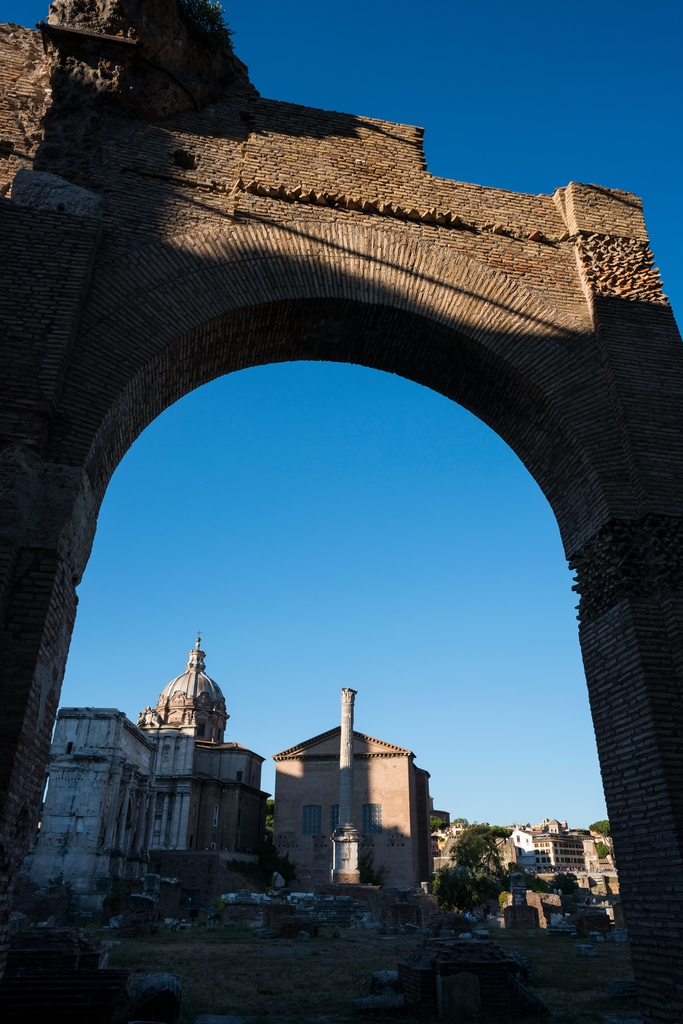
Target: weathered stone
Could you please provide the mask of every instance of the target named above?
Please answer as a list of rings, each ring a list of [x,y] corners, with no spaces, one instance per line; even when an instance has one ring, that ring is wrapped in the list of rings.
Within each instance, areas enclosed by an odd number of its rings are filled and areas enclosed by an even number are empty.
[[[482,1009],[480,982],[478,975],[463,971],[456,974],[444,977],[437,976],[437,993],[439,1017],[454,1018],[458,1020],[465,1020],[477,1018],[481,1015]]]
[[[371,995],[386,995],[399,990],[398,971],[392,970],[383,970],[381,971],[373,972],[371,980]]]
[[[132,1019],[163,1022],[163,1024],[175,1024],[180,1015],[182,996],[182,992],[178,976],[161,972],[147,975],[138,980],[134,994],[131,1015]]]
[[[578,944],[574,946],[575,954],[579,956],[597,956],[597,951],[592,944]]]
[[[20,169],[12,182],[11,197],[15,203],[40,210],[55,211],[82,217],[101,218],[103,211],[103,203],[102,198],[87,190],[72,184],[63,178],[53,174],[25,169]]]

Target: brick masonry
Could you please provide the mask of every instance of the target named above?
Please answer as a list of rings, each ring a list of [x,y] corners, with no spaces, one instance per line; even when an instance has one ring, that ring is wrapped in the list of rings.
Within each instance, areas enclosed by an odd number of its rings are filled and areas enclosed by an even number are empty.
[[[265,363],[303,358],[353,362],[406,376],[457,401],[491,426],[520,456],[553,507],[580,597],[580,637],[643,1014],[648,1023],[683,1019],[683,554],[683,349],[650,249],[639,198],[627,192],[572,182],[548,197],[520,194],[437,178],[426,170],[420,128],[262,99],[237,58],[201,55],[169,2],[145,0],[145,12],[127,0],[97,0],[82,10],[69,0],[55,0],[50,23],[119,39],[117,43],[47,30],[44,36],[16,26],[0,26],[0,192],[3,400],[0,406],[0,579],[2,702],[0,721],[1,830],[0,877],[4,909],[34,821],[76,606],[75,587],[87,562],[100,502],[114,468],[143,428],[174,400],[223,373]]]

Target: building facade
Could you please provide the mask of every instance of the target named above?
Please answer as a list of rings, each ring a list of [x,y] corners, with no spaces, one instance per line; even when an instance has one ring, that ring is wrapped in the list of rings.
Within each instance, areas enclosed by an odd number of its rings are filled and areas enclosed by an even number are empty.
[[[430,823],[429,773],[415,765],[411,750],[353,731],[353,790],[351,804],[351,818],[360,836],[358,841],[361,879],[364,871],[382,872],[385,884],[407,887],[429,880],[432,870]],[[329,882],[332,875],[333,854],[331,836],[339,824],[340,726],[274,755],[276,770],[274,839],[279,853],[288,855],[297,865],[297,880],[303,886]]]
[[[83,910],[96,910],[117,879],[138,877],[146,872],[150,851],[217,850],[231,853],[240,859],[256,859],[256,848],[264,837],[267,793],[260,791],[261,769],[264,758],[236,742],[223,742],[228,717],[221,688],[205,673],[204,653],[198,641],[190,653],[185,672],[170,682],[160,694],[156,707],[146,706],[135,725],[118,709],[64,708],[59,711],[48,766],[48,787],[40,822],[25,865],[32,880],[42,885],[59,876],[71,883],[77,907]]]

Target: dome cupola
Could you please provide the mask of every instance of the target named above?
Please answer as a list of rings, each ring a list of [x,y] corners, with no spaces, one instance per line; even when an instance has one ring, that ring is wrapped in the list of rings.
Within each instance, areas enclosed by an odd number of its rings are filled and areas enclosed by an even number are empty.
[[[200,636],[197,636],[196,645],[189,653],[185,672],[173,679],[160,694],[156,710],[162,725],[175,726],[179,728],[194,727],[196,739],[222,744],[227,718],[225,702],[220,686],[205,673],[205,653],[200,647]]]

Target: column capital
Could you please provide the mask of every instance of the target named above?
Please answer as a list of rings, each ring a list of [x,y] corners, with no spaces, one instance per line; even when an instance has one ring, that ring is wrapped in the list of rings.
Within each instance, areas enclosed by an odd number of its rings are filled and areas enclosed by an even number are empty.
[[[574,590],[580,595],[579,618],[583,623],[593,621],[628,597],[647,598],[662,590],[683,591],[683,517],[656,515],[651,514],[636,520],[613,520],[606,524],[569,558],[569,568],[576,572]]]

